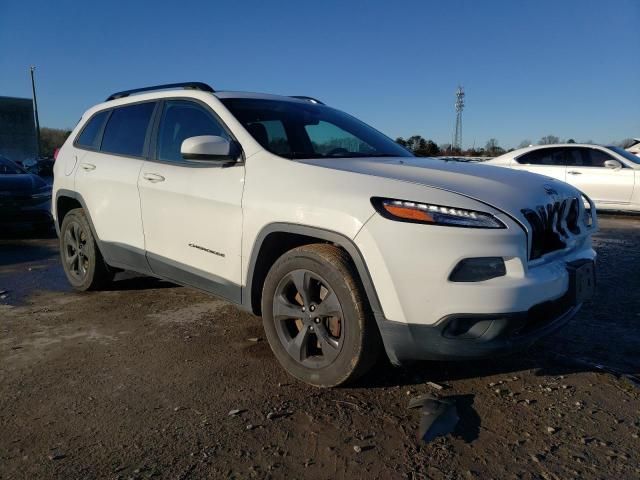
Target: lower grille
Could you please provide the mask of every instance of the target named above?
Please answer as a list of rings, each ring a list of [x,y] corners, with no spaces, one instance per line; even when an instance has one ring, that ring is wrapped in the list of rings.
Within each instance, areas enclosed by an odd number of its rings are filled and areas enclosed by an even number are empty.
[[[517,335],[525,335],[538,329],[541,328],[569,312],[573,307],[569,294],[567,294],[562,297],[553,301],[549,301],[536,305],[529,310],[525,321],[521,328],[514,332]]]
[[[453,315],[448,317],[441,334],[447,338],[453,339],[487,341],[503,339],[513,339],[533,333],[546,327],[571,311],[574,307],[570,294],[566,294],[555,300],[545,302],[535,305],[525,312],[490,315]]]

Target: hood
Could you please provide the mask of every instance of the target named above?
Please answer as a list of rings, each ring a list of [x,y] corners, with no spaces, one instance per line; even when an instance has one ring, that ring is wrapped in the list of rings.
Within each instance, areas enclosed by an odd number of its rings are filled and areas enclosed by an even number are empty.
[[[9,193],[24,194],[29,194],[46,186],[46,183],[43,179],[36,175],[23,173],[24,174],[0,174],[0,195]]]
[[[328,158],[307,160],[303,162],[323,167],[409,182],[448,191],[468,197],[493,207],[521,220],[523,220],[522,209],[546,204],[559,198],[574,197],[579,198],[580,192],[568,184],[552,178],[528,172],[475,163],[449,161],[420,157],[399,157],[395,158]],[[415,200],[410,198],[403,200]]]

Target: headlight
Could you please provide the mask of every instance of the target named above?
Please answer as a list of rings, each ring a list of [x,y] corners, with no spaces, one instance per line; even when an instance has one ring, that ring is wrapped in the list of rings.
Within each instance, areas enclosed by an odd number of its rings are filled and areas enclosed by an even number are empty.
[[[506,228],[505,224],[491,214],[483,212],[439,205],[375,197],[371,199],[374,208],[387,219],[412,223],[416,223],[473,228],[501,229]]]

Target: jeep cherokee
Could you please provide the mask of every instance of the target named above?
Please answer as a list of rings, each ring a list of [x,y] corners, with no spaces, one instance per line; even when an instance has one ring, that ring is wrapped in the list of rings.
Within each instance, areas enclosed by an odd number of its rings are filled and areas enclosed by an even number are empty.
[[[290,374],[315,386],[337,386],[365,374],[383,351],[394,365],[413,359],[467,359],[497,355],[524,348],[565,324],[593,292],[595,256],[590,237],[597,227],[594,204],[573,186],[538,175],[495,167],[414,157],[409,151],[357,119],[312,98],[215,91],[205,83],[193,82],[122,91],[86,111],[60,151],[55,166],[52,206],[65,273],[72,286],[82,291],[104,287],[120,269],[132,270],[213,293],[262,316],[267,339],[277,359]]]

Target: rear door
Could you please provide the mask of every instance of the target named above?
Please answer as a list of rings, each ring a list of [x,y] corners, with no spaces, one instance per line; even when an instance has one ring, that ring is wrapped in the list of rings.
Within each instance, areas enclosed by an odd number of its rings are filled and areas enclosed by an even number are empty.
[[[634,187],[634,170],[623,164],[606,151],[601,149],[588,147],[575,147],[567,167],[567,182],[584,192],[594,201],[602,206],[620,204],[630,203]],[[622,164],[622,168],[615,169],[604,166],[607,160],[615,160]]]
[[[564,181],[566,177],[566,150],[560,147],[550,147],[537,149],[526,153],[516,158],[511,168],[525,170],[543,175]]]
[[[103,249],[103,254],[110,264],[144,272],[148,271],[144,254],[144,240],[137,183],[139,173],[148,150],[151,119],[157,102],[142,102],[109,109],[95,115],[104,115],[104,123],[100,125],[92,124],[90,119],[85,128],[100,128],[91,145],[79,145],[84,132],[80,134],[76,143],[79,164],[75,178],[76,189],[84,201]]]
[[[209,291],[236,302],[240,302],[242,213],[241,204],[244,183],[244,163],[227,166],[212,162],[184,160],[180,153],[181,144],[186,138],[202,135],[216,135],[231,139],[230,134],[212,110],[204,104],[188,99],[168,99],[163,102],[155,130],[151,159],[145,162],[138,178],[147,258],[154,274]]]

